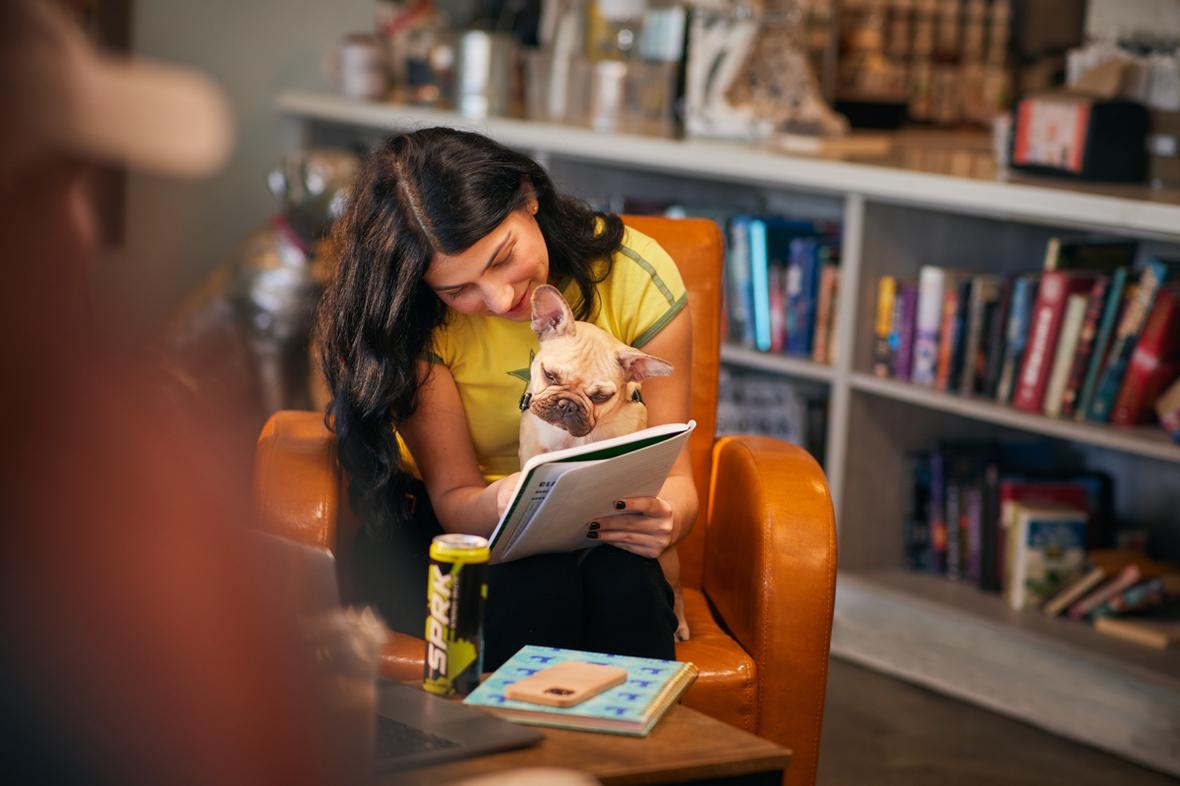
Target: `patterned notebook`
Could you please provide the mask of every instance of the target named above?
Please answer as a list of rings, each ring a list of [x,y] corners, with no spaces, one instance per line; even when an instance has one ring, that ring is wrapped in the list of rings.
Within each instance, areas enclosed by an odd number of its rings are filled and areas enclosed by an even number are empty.
[[[644,737],[696,677],[699,671],[693,663],[594,653],[529,645],[524,647],[492,674],[465,699],[464,703],[482,707],[510,720],[531,724]],[[625,668],[628,674],[626,682],[568,708],[557,708],[507,699],[503,689],[518,680],[565,661],[577,661]]]

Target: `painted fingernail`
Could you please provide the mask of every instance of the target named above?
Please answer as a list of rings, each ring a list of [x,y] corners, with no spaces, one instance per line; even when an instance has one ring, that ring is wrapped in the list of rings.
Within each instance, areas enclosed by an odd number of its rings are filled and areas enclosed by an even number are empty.
[[[587,533],[587,538],[592,539],[597,539],[599,535],[599,533],[595,531],[591,531]]]
[[[625,501],[621,500],[617,500],[614,504],[615,509],[619,510],[623,510],[626,506]]]
[[[593,531],[600,528],[600,523],[596,521],[589,523],[589,530]]]

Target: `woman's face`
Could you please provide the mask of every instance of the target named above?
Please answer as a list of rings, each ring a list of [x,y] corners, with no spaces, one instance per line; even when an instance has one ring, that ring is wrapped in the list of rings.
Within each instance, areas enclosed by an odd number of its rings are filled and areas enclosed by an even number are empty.
[[[467,249],[457,255],[436,254],[428,266],[424,280],[449,307],[464,314],[491,315],[518,321],[530,320],[531,314],[531,295],[534,288],[548,282],[549,264],[547,248],[534,214],[536,202],[513,212],[490,233]]]

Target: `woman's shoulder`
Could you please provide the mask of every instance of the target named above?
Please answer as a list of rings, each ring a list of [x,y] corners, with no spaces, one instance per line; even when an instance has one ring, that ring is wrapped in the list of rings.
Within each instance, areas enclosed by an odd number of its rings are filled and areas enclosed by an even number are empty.
[[[666,290],[678,296],[684,288],[677,264],[655,239],[632,227],[625,225],[622,241],[612,260],[611,278],[631,284],[651,285],[660,290]]]

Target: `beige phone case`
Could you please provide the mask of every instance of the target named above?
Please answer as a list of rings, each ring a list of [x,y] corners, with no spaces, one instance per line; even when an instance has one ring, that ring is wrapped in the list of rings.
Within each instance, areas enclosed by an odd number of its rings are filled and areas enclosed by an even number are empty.
[[[557,707],[571,707],[589,698],[626,681],[627,673],[624,668],[580,662],[570,661],[550,667],[517,681],[505,688],[504,695],[509,699]]]

